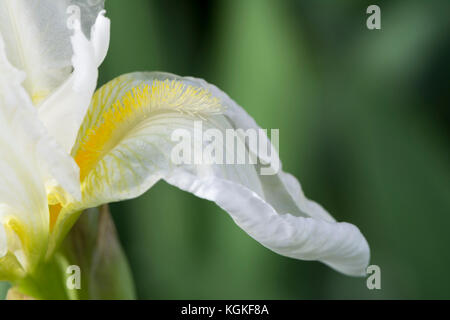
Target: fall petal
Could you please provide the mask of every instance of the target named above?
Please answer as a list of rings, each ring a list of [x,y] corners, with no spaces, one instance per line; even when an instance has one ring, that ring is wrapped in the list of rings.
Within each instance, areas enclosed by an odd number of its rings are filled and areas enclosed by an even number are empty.
[[[201,125],[203,131],[213,129],[225,136],[228,129],[259,129],[253,119],[223,92],[202,80],[191,78],[184,78],[164,73],[133,73],[116,78],[98,90],[80,130],[77,142],[72,152],[80,168],[82,184],[82,201],[65,210],[60,216],[59,223],[63,224],[70,216],[70,212],[110,202],[133,198],[140,195],[161,179],[184,190],[216,203],[228,213],[238,226],[263,245],[275,252],[293,258],[308,260],[319,260],[341,272],[351,275],[363,275],[369,260],[369,246],[357,227],[348,223],[338,223],[321,206],[305,197],[297,180],[283,171],[274,147],[270,156],[261,155],[249,144],[245,144],[245,153],[247,157],[258,155],[258,163],[228,164],[195,162],[187,163],[174,163],[173,151],[179,142],[173,137],[181,130],[194,140],[189,155],[197,156],[196,141],[205,148],[205,141],[196,135],[196,126]],[[274,165],[275,171],[269,175],[261,174],[266,165]],[[265,134],[262,144],[272,146]],[[245,139],[241,131],[237,139]],[[228,155],[231,150],[227,148],[223,152]]]

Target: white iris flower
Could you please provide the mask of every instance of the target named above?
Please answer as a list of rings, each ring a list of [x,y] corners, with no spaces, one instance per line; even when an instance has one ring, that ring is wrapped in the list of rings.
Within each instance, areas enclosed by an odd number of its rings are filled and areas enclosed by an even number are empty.
[[[97,69],[106,55],[109,39],[109,20],[104,15],[101,1],[63,0],[0,0],[0,184],[0,279],[15,281],[33,273],[40,263],[49,259],[83,210],[106,203],[134,198],[144,193],[161,179],[179,188],[216,203],[230,215],[236,224],[264,246],[282,255],[302,260],[319,260],[341,272],[350,275],[363,275],[369,260],[369,246],[358,228],[345,222],[339,223],[322,207],[306,198],[296,178],[282,171],[275,175],[261,175],[259,165],[191,164],[174,164],[171,160],[171,152],[175,145],[171,138],[172,132],[181,128],[193,132],[195,121],[202,121],[204,127],[218,130],[259,128],[253,119],[220,89],[199,79],[152,72],[126,74],[112,80],[94,93],[97,80]],[[73,23],[68,25],[68,18],[72,13]]]

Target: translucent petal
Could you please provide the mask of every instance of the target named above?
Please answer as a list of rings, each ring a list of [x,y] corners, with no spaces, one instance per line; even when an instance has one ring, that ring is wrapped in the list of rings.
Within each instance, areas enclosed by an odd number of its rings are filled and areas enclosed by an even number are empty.
[[[35,104],[42,101],[46,97],[67,78],[72,71],[71,59],[73,54],[70,38],[72,31],[67,27],[68,19],[74,14],[80,17],[83,31],[88,32],[98,14],[103,8],[103,1],[81,0],[41,0],[37,1],[29,0],[0,0],[0,33],[4,39],[8,59],[16,68],[25,72],[26,76],[23,84]],[[69,6],[77,5],[76,12],[68,10]]]
[[[258,153],[255,147],[248,142],[243,146],[247,161],[241,164],[209,163],[195,160],[200,151],[208,145],[203,136],[198,136],[197,126],[202,125],[201,132],[214,129],[225,137],[228,131],[239,129],[259,129],[253,119],[223,92],[202,80],[161,73],[133,73],[115,79],[97,91],[80,131],[78,139],[72,153],[80,168],[82,183],[82,200],[61,214],[59,223],[64,223],[71,211],[106,203],[137,197],[161,179],[199,197],[213,201],[226,211],[239,226],[264,246],[280,254],[297,259],[319,260],[346,274],[353,275],[363,275],[369,260],[369,246],[356,226],[346,223],[337,223],[321,206],[305,198],[297,179],[279,170],[272,175],[261,175],[262,171],[269,163],[276,170],[280,162],[275,150],[271,155]],[[191,138],[190,163],[179,163],[175,161],[173,152],[180,141],[172,138],[182,129]],[[223,151],[225,158],[235,149],[228,146]],[[265,133],[262,138],[262,145],[271,145]],[[257,155],[259,160],[252,164],[249,159],[251,155]],[[238,134],[238,139],[245,141],[244,130]]]
[[[91,33],[91,40],[87,39],[81,30],[79,23],[75,23],[74,28],[74,34],[71,38],[72,46],[74,50],[74,54],[72,60],[74,71],[64,83],[59,87],[46,99],[42,103],[39,109],[39,116],[50,132],[57,140],[60,145],[69,153],[76,138],[79,129],[89,105],[97,84],[98,72],[97,68],[101,63],[106,55],[109,42],[109,32],[110,20],[103,16],[103,11],[97,18]]]

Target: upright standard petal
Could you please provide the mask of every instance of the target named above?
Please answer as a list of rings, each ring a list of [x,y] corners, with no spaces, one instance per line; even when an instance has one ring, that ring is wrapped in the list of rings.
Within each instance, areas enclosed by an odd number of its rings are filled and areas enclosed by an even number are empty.
[[[239,226],[263,245],[277,253],[294,258],[308,260],[319,260],[346,274],[353,275],[363,275],[369,260],[369,247],[358,228],[348,223],[337,223],[321,206],[305,198],[297,179],[281,171],[279,159],[266,134],[262,134],[258,147],[271,149],[271,153],[259,153],[246,135],[248,129],[259,129],[253,119],[223,92],[202,80],[191,78],[184,78],[164,73],[132,73],[112,80],[97,91],[81,128],[72,154],[80,167],[83,200],[64,209],[56,223],[63,225],[71,220],[71,212],[104,203],[132,198],[140,195],[161,179],[198,196],[215,202],[228,213]],[[203,152],[222,137],[227,137],[227,132],[234,133],[233,139],[243,142],[241,152],[248,161],[233,163],[205,160]],[[189,139],[189,150],[184,149],[181,156],[193,160],[180,162],[173,157],[183,135]],[[224,158],[234,158],[235,147],[227,140],[222,151]],[[221,153],[219,149],[209,153],[212,158]],[[198,126],[207,137],[198,134]]]
[[[74,34],[71,38],[71,41],[74,53],[72,60],[74,71],[66,81],[43,102],[39,109],[39,116],[50,132],[67,152],[70,152],[77,136],[78,131],[88,108],[97,84],[98,72],[97,68],[105,58],[109,43],[109,31],[110,21],[104,15],[104,10],[98,16],[95,23],[92,28],[90,40],[87,39],[82,31],[79,21],[73,21]]]
[[[43,258],[47,248],[49,228],[49,214],[47,198],[48,191],[54,197],[58,198],[63,202],[68,201],[72,202],[80,198],[80,193],[78,177],[78,169],[72,158],[60,148],[54,140],[50,137],[45,128],[38,119],[38,115],[26,91],[21,85],[25,77],[24,73],[17,70],[9,62],[6,56],[2,37],[0,36],[0,150],[0,174],[2,183],[0,185],[0,279],[11,280],[33,270],[37,263]]]
[[[81,18],[83,30],[89,31],[98,13],[103,8],[103,1],[73,0],[38,0],[0,0],[0,32],[4,38],[7,56],[9,60],[16,68],[25,72],[26,76],[23,85],[35,104],[39,103],[64,81],[72,71],[71,58],[73,54],[70,38],[72,31],[66,26],[71,13]],[[77,6],[75,12],[68,11],[69,6]]]

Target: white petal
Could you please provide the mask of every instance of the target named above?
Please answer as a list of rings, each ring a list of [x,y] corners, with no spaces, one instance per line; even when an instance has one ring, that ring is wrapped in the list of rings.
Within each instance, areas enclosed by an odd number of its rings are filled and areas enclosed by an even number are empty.
[[[96,93],[80,132],[78,143],[72,152],[81,168],[83,201],[78,207],[98,205],[102,203],[132,198],[140,195],[160,179],[198,196],[215,202],[228,213],[239,226],[263,245],[277,253],[294,258],[308,260],[319,260],[346,274],[353,275],[363,275],[369,259],[369,246],[357,227],[347,223],[337,223],[321,206],[305,198],[297,179],[281,171],[274,175],[260,175],[261,165],[245,164],[185,164],[177,165],[171,159],[171,153],[176,143],[171,138],[173,131],[182,128],[190,132],[193,139],[200,139],[201,145],[205,145],[201,138],[196,138],[194,131],[196,121],[202,120],[203,131],[210,128],[218,129],[226,137],[225,130],[259,128],[251,117],[224,93],[202,80],[191,78],[184,78],[162,73],[136,73],[119,77],[103,87]],[[214,99],[218,99],[220,105],[227,108],[224,114],[217,114]],[[194,95],[185,94],[191,86],[198,89]],[[246,153],[256,153],[252,151],[247,143]],[[262,163],[268,162],[269,158],[261,156]],[[141,88],[132,94],[128,93],[133,88]],[[273,162],[280,162],[275,152]],[[265,135],[263,143],[270,143]],[[134,106],[139,99],[142,105]],[[204,103],[213,107],[210,111]]]
[[[50,132],[68,153],[71,150],[97,84],[98,71],[97,68],[104,58],[108,47],[109,39],[109,19],[105,18],[102,11],[97,18],[96,22],[92,29],[92,35],[90,41],[85,37],[78,23],[74,25],[74,34],[71,39],[74,52],[72,60],[74,71],[66,81],[49,97],[43,102],[39,109],[39,116]]]
[[[102,8],[103,1],[43,0],[36,1],[32,0],[0,0],[0,33],[4,38],[7,56],[9,60],[16,68],[25,72],[26,76],[23,85],[36,104],[46,97],[68,77],[72,70],[71,58],[73,53],[70,38],[72,31],[67,26],[69,15],[67,11],[68,6],[75,4],[79,7],[83,28],[89,30],[93,22],[91,15],[95,14],[94,19]]]
[[[76,199],[80,199],[79,176],[79,171],[78,167],[70,155],[63,151],[53,138],[49,135],[46,129],[39,120],[37,112],[33,106],[29,97],[24,89],[21,85],[24,79],[24,73],[14,68],[9,62],[5,54],[4,45],[2,37],[0,35],[0,64],[1,98],[3,117],[5,120],[11,118],[10,126],[17,127],[17,135],[25,127],[29,137],[26,139],[32,139],[34,146],[39,152],[39,156],[36,160],[40,162],[45,174],[45,183],[47,187],[52,186],[59,185],[72,196]],[[3,136],[8,139],[14,136],[13,132],[9,132],[5,129]]]
[[[194,194],[199,197],[213,201],[230,214],[234,221],[238,225],[261,244],[279,254],[294,258],[305,260],[319,260],[348,275],[364,275],[369,257],[369,251],[367,243],[357,227],[351,224],[329,222],[325,220],[300,216],[285,212],[277,212],[273,206],[264,200],[262,195],[257,194],[239,183],[215,177],[201,178],[180,168],[165,178],[167,182]]]
[[[91,41],[93,45],[96,59],[96,64],[98,68],[105,58],[108,50],[110,37],[110,20],[104,16],[105,12],[106,11],[102,11],[98,16],[96,22],[93,26],[91,34]]]
[[[2,37],[0,36],[0,150],[0,174],[1,178],[0,191],[0,221],[5,229],[18,237],[21,241],[21,248],[17,248],[17,241],[8,236],[8,243],[15,244],[13,250],[18,260],[22,262],[25,255],[31,261],[29,266],[45,253],[47,243],[49,223],[49,217],[46,188],[58,186],[64,190],[64,194],[52,195],[59,198],[64,202],[69,198],[71,202],[80,197],[80,193],[78,177],[78,169],[72,158],[59,147],[55,141],[51,138],[38,118],[37,111],[33,106],[27,93],[21,85],[25,75],[13,67],[6,58]]]

